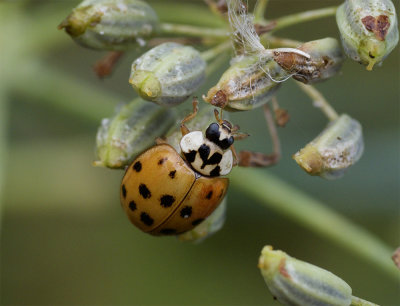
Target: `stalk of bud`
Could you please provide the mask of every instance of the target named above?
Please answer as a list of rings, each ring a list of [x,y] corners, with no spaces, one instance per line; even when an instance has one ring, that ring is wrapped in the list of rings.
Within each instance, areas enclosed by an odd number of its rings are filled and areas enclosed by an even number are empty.
[[[265,246],[262,251],[258,265],[269,289],[275,298],[284,305],[318,305],[331,306],[335,305],[340,306],[350,305],[352,300],[352,289],[345,281],[328,271],[316,266],[292,257],[282,251],[275,250],[270,246]]]
[[[96,139],[98,160],[93,163],[97,166],[103,166],[111,168],[122,168],[129,164],[137,155],[152,146],[156,138],[165,134],[176,122],[176,113],[172,110],[163,108],[138,98],[120,108],[114,117],[103,119],[97,133]]]
[[[200,53],[192,47],[174,43],[165,43],[151,49],[133,62],[129,81],[133,87],[143,99],[165,106],[174,106],[185,101],[201,85],[205,78],[206,63],[201,57]]]
[[[91,49],[122,51],[135,47],[143,45],[145,43],[144,39],[148,38],[158,31],[159,21],[157,16],[153,9],[145,2],[138,0],[83,0],[59,26],[59,29],[64,29],[78,43]]]
[[[363,152],[364,146],[362,132],[362,128],[359,122],[343,113],[338,119],[334,120],[328,124],[327,128],[322,131],[316,138],[293,156],[295,160],[305,171],[311,175],[316,175],[328,179],[334,179],[339,178],[344,175],[345,171],[351,166],[359,160]]]
[[[397,22],[397,18],[394,5],[390,0],[346,0],[337,10],[336,18],[339,30],[341,35],[343,46],[347,55],[354,60],[362,64],[367,66],[367,70],[372,70],[374,65],[382,62],[398,43],[399,36]]]
[[[310,55],[310,59],[296,53],[290,52],[280,52],[278,48],[274,53],[274,59],[284,70],[293,75],[292,77],[297,80],[306,84],[311,84],[325,80],[337,74],[341,67],[344,60],[344,57],[339,44],[337,40],[333,38],[325,38],[301,44],[297,49],[305,52]]]

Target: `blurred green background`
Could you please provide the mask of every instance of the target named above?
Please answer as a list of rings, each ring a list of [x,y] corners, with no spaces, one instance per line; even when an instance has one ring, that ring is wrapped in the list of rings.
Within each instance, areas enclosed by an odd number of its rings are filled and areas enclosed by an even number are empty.
[[[132,51],[124,57],[111,78],[100,80],[92,72],[92,65],[105,54],[81,48],[56,27],[79,1],[20,1],[0,2],[0,187],[2,206],[1,235],[1,305],[277,305],[269,293],[257,268],[258,257],[263,246],[269,244],[294,256],[325,268],[346,280],[353,289],[353,294],[383,305],[400,305],[400,284],[366,261],[287,218],[270,210],[239,190],[230,189],[226,224],[222,230],[201,244],[183,243],[172,237],[157,238],[142,233],[130,224],[119,204],[119,185],[123,172],[90,166],[94,159],[96,131],[102,117],[110,116],[119,103],[131,101],[136,95],[127,82],[131,61],[141,53]],[[285,128],[279,130],[283,151],[282,161],[276,167],[259,170],[271,173],[306,192],[369,231],[394,249],[400,245],[399,208],[400,163],[399,102],[399,50],[398,46],[382,65],[369,73],[361,66],[347,59],[340,75],[327,82],[317,86],[340,114],[346,112],[360,121],[364,127],[365,152],[361,160],[339,181],[327,181],[306,175],[290,156],[317,135],[327,121],[292,81],[287,81],[277,95],[281,106],[289,110],[292,119]],[[231,119],[252,136],[237,144],[237,148],[269,152],[271,146],[261,110],[232,114]],[[339,37],[333,17],[281,30],[278,35],[306,41],[328,36]],[[339,4],[340,1],[276,1],[270,1],[267,17],[272,18],[304,10]],[[176,19],[168,4],[175,1],[150,1],[167,22]],[[90,90],[98,100],[81,100],[80,86]],[[216,73],[198,92],[199,97],[215,83],[221,73]],[[182,5],[205,5],[200,1],[181,1]],[[188,103],[182,107],[190,111],[192,105]],[[179,18],[191,20],[189,14]]]

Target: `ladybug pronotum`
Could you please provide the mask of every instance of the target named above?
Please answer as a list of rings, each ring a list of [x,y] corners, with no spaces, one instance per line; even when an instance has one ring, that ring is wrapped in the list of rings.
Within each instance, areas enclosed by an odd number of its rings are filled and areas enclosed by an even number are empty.
[[[133,224],[143,231],[153,235],[175,235],[191,230],[211,214],[218,206],[226,194],[229,182],[228,178],[219,177],[229,173],[234,163],[234,158],[236,163],[236,156],[233,146],[235,127],[233,129],[229,122],[218,118],[218,112],[214,113],[219,123],[212,123],[208,128],[204,137],[202,132],[198,131],[190,132],[183,123],[195,117],[197,110],[197,101],[193,100],[194,112],[182,120],[181,129],[183,136],[180,143],[182,156],[171,146],[165,143],[158,144],[147,150],[137,157],[128,168],[122,180],[120,196],[122,205],[130,220]]]

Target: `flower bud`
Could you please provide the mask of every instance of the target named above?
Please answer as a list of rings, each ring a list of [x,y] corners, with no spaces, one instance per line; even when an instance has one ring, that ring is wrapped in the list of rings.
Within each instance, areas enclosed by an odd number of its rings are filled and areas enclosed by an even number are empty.
[[[287,77],[287,73],[273,60],[267,60],[266,63],[260,64],[258,56],[237,57],[235,61],[224,73],[217,84],[208,91],[207,96],[202,97],[205,101],[215,106],[223,108],[232,111],[240,111],[249,110],[261,106],[269,101],[274,95],[279,87],[281,79]]]
[[[212,235],[218,231],[223,227],[225,220],[226,215],[227,197],[225,197],[219,205],[217,209],[201,223],[191,230],[182,234],[178,235],[177,238],[182,241],[186,241],[190,242],[197,243],[201,242]]]
[[[317,137],[298,152],[293,157],[298,164],[307,172],[311,175],[316,175],[328,179],[335,179],[341,177],[349,167],[359,160],[363,152],[364,146],[362,132],[362,128],[359,122],[343,113],[338,119],[334,120],[328,124],[327,128],[322,131]]]
[[[351,304],[352,296],[352,289],[346,282],[337,276],[330,272],[314,265],[296,259],[281,251],[275,250],[270,246],[265,246],[262,251],[259,261],[258,267],[259,267],[266,283],[273,296],[280,302],[285,305],[333,305],[342,306]]]
[[[203,103],[199,109],[195,117],[189,121],[185,123],[186,127],[191,131],[204,131],[211,123],[215,122],[215,118],[214,109],[215,108],[210,105]],[[179,124],[177,124],[172,126],[172,127],[166,134],[166,139],[167,143],[173,147],[177,152],[181,152],[180,142],[182,138],[182,133]],[[224,119],[228,120],[229,118],[227,113],[224,113]]]
[[[396,13],[393,3],[389,0],[346,0],[338,9],[336,15],[337,24],[341,35],[343,46],[347,55],[354,60],[362,64],[367,66],[367,70],[371,70],[375,64],[381,63],[397,44],[399,38]]]
[[[65,28],[66,32],[78,43],[86,47],[95,49],[104,50],[124,51],[133,47],[144,45],[144,39],[150,37],[157,31],[159,24],[158,17],[152,8],[145,2],[138,0],[85,0],[79,4],[65,20],[59,25],[59,29]]]
[[[111,168],[122,168],[130,163],[138,154],[152,146],[156,138],[165,134],[172,125],[176,123],[176,116],[174,111],[151,104],[139,98],[134,100],[130,103],[125,105],[119,109],[114,117],[103,119],[97,133],[96,139],[98,160],[93,163],[97,166],[103,166]]]
[[[293,74],[293,78],[306,84],[310,84],[325,80],[335,75],[340,69],[344,60],[344,57],[342,53],[341,48],[337,40],[333,38],[326,38],[308,42],[296,48],[309,54],[310,59],[295,53],[274,51],[274,60],[286,71],[290,74]]]
[[[173,106],[182,102],[192,95],[205,79],[205,75],[206,63],[201,57],[200,53],[192,47],[170,42],[159,45],[151,49],[133,62],[129,81],[135,90],[140,94],[143,99],[151,101],[164,106]]]

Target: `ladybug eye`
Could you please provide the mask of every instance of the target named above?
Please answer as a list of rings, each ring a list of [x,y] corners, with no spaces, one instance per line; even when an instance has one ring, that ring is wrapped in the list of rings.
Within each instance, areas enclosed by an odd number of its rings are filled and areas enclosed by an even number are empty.
[[[219,141],[220,133],[219,126],[217,123],[213,123],[207,128],[206,133],[206,138],[211,141],[217,144]]]

